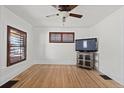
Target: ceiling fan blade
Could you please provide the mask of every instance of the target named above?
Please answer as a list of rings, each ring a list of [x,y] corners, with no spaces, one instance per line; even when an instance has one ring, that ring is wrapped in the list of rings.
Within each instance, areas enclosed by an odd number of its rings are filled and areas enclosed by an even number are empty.
[[[54,14],[46,16],[47,17],[58,16],[59,16],[58,12],[57,14]]]
[[[58,9],[58,5],[51,5],[55,8]]]
[[[69,5],[68,10],[70,11],[79,5]]]
[[[70,11],[79,5],[51,5],[54,7],[58,10],[61,11]]]
[[[81,18],[83,15],[71,13],[69,13],[69,16],[79,18]]]

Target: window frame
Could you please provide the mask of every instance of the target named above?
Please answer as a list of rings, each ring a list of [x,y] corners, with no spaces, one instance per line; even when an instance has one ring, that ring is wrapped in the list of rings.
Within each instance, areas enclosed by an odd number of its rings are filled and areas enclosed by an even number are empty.
[[[49,32],[49,43],[74,43],[75,33],[73,32]],[[73,39],[72,42],[64,42],[63,39],[63,35],[66,34],[64,35],[69,34],[73,35]],[[60,34],[61,36],[61,40],[59,41],[52,41],[51,38],[52,33],[53,34]]]
[[[7,26],[7,66],[9,66],[13,65],[17,63],[19,63],[27,59],[27,33],[23,31],[8,25]],[[11,46],[10,44],[10,40],[11,34],[10,36],[11,32],[11,28],[12,29],[18,33],[26,35],[25,36],[23,42],[23,46]],[[13,62],[10,62],[11,57],[10,56],[10,51],[11,53],[10,48],[13,47],[21,47],[19,48],[24,47],[24,59],[21,59],[17,61],[12,63]],[[19,35],[18,34],[18,36],[19,36]],[[20,55],[21,57],[21,54]]]

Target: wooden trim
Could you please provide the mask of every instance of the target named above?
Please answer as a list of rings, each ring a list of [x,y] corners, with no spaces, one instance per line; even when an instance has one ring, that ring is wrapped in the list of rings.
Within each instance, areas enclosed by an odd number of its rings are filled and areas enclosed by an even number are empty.
[[[10,50],[10,44],[8,43],[9,41],[10,32],[10,28],[11,27],[7,26],[7,66],[11,65],[10,64],[9,52]]]
[[[23,61],[26,60],[27,56],[27,33],[23,31],[13,27],[7,25],[7,66],[9,66]],[[24,47],[25,51],[24,49],[25,52],[24,53],[25,58],[23,59],[20,58],[20,60],[13,63],[10,62],[10,47],[13,47],[11,46],[10,46],[10,42],[9,37],[10,39],[10,33],[11,29],[12,29],[19,32],[21,35],[21,33],[25,35],[25,42],[24,46],[21,47]]]
[[[25,34],[27,33],[23,31],[18,29],[11,26],[7,25],[7,31],[11,29],[18,31],[20,32],[18,33],[25,33]]]
[[[74,43],[75,33],[73,32],[49,32],[49,43]],[[73,36],[73,41],[71,42],[64,42],[63,39],[63,35],[65,34],[72,34]],[[58,41],[54,41],[56,42],[52,41],[51,40],[51,34],[60,34],[61,36],[61,41],[60,42]]]

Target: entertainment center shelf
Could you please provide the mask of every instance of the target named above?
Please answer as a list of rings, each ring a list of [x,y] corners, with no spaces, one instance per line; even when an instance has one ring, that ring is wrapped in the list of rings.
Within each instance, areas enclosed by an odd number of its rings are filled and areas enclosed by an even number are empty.
[[[79,52],[78,50],[77,55],[77,66],[86,68],[93,69],[95,68],[95,61],[96,63],[95,57],[96,53],[94,52]]]

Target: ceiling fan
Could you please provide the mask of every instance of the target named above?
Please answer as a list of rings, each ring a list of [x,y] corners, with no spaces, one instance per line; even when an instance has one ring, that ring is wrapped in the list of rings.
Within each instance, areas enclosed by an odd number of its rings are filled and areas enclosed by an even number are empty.
[[[83,15],[72,13],[70,13],[71,10],[78,6],[79,5],[51,5],[59,11],[59,13],[46,16],[47,17],[59,16],[63,18],[62,19],[63,23],[66,22],[66,18],[70,16],[70,17],[81,18],[83,17]]]

